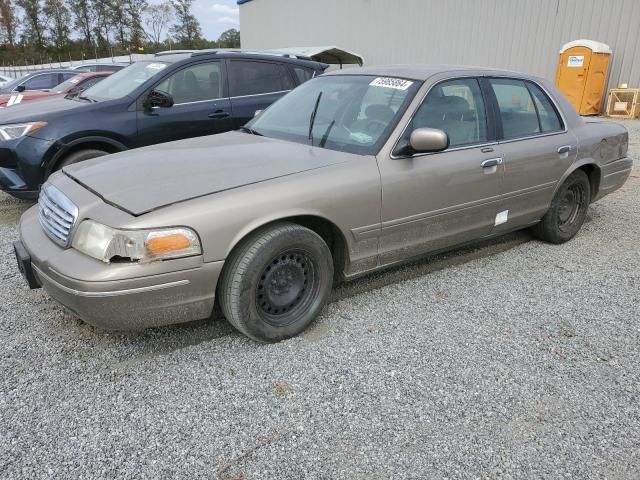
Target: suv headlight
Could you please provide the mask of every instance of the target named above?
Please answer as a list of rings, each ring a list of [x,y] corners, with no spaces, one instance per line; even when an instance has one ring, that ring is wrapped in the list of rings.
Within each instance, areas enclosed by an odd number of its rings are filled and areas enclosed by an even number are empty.
[[[201,254],[201,246],[197,234],[192,230],[184,227],[147,230],[121,230],[112,228],[91,220],[85,220],[78,227],[73,238],[72,247],[90,256],[109,264],[114,258],[126,259],[143,262],[147,261],[171,259]]]
[[[40,121],[38,122],[0,125],[0,135],[3,140],[9,140],[19,138],[35,131],[42,128],[47,125],[47,122]]]

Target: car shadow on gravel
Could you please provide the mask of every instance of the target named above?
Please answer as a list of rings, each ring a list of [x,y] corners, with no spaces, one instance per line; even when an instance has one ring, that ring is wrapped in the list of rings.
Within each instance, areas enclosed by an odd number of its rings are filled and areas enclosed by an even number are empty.
[[[21,215],[29,208],[35,204],[35,201],[22,200],[14,198],[0,191],[0,225],[16,225],[18,222]]]
[[[71,312],[64,315],[68,321],[63,324],[67,328],[75,324],[78,328],[74,332],[98,348],[118,350],[123,344],[127,346],[127,356],[114,365],[119,368],[158,356],[168,355],[176,351],[203,343],[231,336],[236,336],[255,346],[259,345],[245,337],[226,322],[217,306],[213,315],[208,319],[134,332],[113,332],[92,327],[78,319]],[[333,303],[396,283],[420,277],[433,272],[506,251],[531,240],[531,235],[526,231],[519,231],[444,253],[421,258],[346,282],[334,288],[329,302]],[[66,336],[75,334],[69,331]],[[114,356],[119,357],[114,350]]]

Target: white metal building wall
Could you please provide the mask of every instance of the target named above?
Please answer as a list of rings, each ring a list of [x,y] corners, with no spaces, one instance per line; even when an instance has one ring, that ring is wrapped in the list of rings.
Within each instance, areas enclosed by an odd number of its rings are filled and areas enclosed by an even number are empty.
[[[363,55],[367,64],[432,63],[465,64],[503,68],[532,73],[554,81],[560,47],[568,41],[584,38],[600,41],[609,45],[614,53],[610,73],[610,87],[626,82],[631,87],[640,87],[640,0],[250,0],[240,5],[241,40],[243,48],[275,48],[291,46],[337,45]]]

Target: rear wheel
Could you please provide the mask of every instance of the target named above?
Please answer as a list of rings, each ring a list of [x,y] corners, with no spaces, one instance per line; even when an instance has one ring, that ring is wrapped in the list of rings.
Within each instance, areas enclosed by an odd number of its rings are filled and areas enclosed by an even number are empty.
[[[552,201],[550,208],[540,222],[532,230],[535,237],[548,242],[557,244],[566,242],[575,236],[584,222],[591,198],[591,188],[589,180],[585,172],[581,170],[575,170],[566,180],[556,193]]]
[[[333,277],[333,264],[330,250],[322,238],[314,232],[304,227],[289,223],[279,223],[255,232],[242,241],[227,260],[218,286],[218,295],[221,308],[228,321],[242,333],[260,342],[275,342],[298,335],[319,315],[327,301],[331,290]]]
[[[95,158],[106,155],[109,153],[102,150],[96,149],[83,149],[72,153],[63,159],[63,161],[58,164],[56,170],[59,170],[66,166],[83,161]]]

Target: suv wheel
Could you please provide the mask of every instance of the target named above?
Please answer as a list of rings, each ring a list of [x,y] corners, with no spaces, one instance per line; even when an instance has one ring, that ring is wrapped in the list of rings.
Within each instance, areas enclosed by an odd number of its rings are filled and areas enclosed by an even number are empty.
[[[279,223],[255,232],[244,239],[227,260],[218,286],[218,295],[221,308],[226,318],[236,329],[255,340],[263,342],[275,342],[295,336],[304,330],[320,313],[327,301],[332,288],[333,266],[331,252],[322,238],[314,232],[304,227],[289,223]]]
[[[59,170],[66,166],[83,161],[95,158],[106,155],[109,153],[102,150],[96,149],[84,149],[74,152],[66,157],[60,162],[56,168],[56,170]]]

